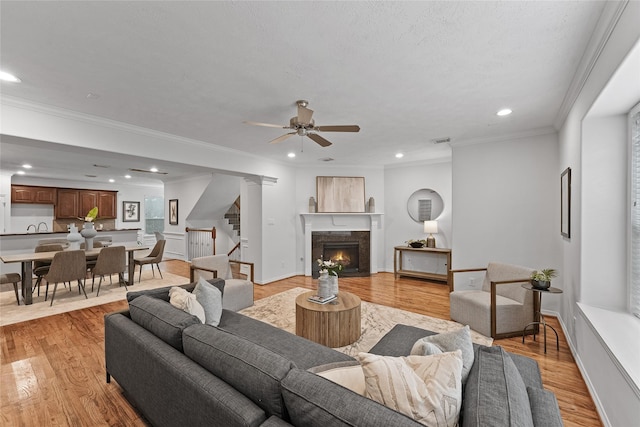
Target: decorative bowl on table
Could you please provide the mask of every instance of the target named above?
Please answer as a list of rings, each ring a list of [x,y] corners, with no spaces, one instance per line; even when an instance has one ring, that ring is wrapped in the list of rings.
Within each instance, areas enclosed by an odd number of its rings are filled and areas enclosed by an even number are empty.
[[[409,242],[409,246],[413,248],[420,248],[424,247],[424,243],[420,241],[411,241],[413,242]]]

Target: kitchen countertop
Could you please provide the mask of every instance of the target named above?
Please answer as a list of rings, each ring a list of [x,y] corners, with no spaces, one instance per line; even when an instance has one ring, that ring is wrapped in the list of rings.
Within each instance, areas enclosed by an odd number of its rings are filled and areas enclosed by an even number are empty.
[[[69,232],[64,232],[44,231],[46,232],[41,232],[19,233],[12,233],[0,234],[0,237],[7,236],[43,236],[55,234],[61,234],[65,235]],[[126,231],[139,231],[141,228],[129,228],[125,229],[121,228],[119,229],[111,229],[95,230],[99,233],[110,233]]]

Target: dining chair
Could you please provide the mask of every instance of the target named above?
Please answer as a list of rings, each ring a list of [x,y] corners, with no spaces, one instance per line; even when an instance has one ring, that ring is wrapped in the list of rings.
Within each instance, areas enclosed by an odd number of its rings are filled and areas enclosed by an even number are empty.
[[[20,274],[16,273],[9,273],[5,274],[0,274],[0,284],[12,283],[18,305],[20,305],[20,298],[18,290],[18,285],[22,280]]]
[[[47,274],[51,265],[51,261],[34,261],[33,266],[33,273],[37,278],[33,288],[32,289],[32,293],[37,287],[37,295],[39,296],[40,285],[42,280],[43,276]],[[58,243],[55,244],[51,243],[52,244],[46,243],[48,244],[40,244],[36,246],[35,251],[36,253],[45,252],[59,252],[64,250],[63,245]]]
[[[118,274],[119,285],[124,284],[126,290],[128,290],[124,277],[124,273],[126,269],[126,252],[124,246],[104,247],[99,254],[95,266],[91,269],[92,277],[92,292],[94,287],[95,276],[99,274],[100,278],[96,295],[97,297],[99,295],[101,284],[105,275],[109,275],[110,283],[112,283],[111,278],[112,274]]]
[[[160,274],[161,278],[163,278],[162,274],[160,270],[159,264],[162,260],[164,250],[165,246],[166,240],[158,240],[150,253],[145,257],[134,259],[134,269],[136,264],[140,266],[139,281],[141,280],[142,266],[147,264],[151,264],[152,271],[155,278],[155,274],[153,264],[156,265]]]
[[[86,257],[87,267],[88,270],[91,270],[95,265],[97,261],[98,256],[96,255],[91,255]],[[93,243],[93,247],[94,249],[98,248],[102,248],[106,246],[102,243],[102,242],[94,240]],[[84,250],[86,245],[84,242],[80,244],[80,249]]]
[[[78,292],[82,291],[87,299],[84,283],[87,272],[85,250],[71,250],[69,251],[62,251],[55,254],[48,272],[44,277],[47,282],[45,293],[45,301],[47,300],[49,284],[54,282],[54,287],[50,305],[52,307],[57,287],[59,282],[71,282],[76,279],[78,283]]]

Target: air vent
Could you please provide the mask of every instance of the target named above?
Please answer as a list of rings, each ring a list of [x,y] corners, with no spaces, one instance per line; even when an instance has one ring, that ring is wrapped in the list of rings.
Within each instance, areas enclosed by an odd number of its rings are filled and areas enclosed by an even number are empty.
[[[85,177],[92,178],[97,178],[97,175],[91,175],[87,174],[86,176],[85,174]]]
[[[451,138],[449,137],[444,137],[440,138],[432,139],[431,141],[435,144],[449,143],[451,140]]]
[[[148,170],[137,169],[135,168],[130,168],[129,171],[134,172],[146,173],[153,174],[159,174],[166,175],[169,173],[160,171],[156,172],[152,172]]]
[[[97,168],[110,168],[110,166],[108,165],[104,165],[94,164],[93,166]]]
[[[329,157],[325,157],[327,158],[321,158],[318,160],[325,162],[329,162],[334,161],[334,159]]]

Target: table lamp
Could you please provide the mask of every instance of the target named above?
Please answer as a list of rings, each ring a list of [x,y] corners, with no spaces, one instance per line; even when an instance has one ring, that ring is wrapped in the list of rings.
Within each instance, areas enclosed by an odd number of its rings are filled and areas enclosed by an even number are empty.
[[[426,246],[431,248],[435,248],[436,247],[436,243],[435,238],[432,233],[436,233],[438,232],[438,228],[437,221],[433,220],[429,221],[424,221],[424,233],[428,233],[429,235],[426,240]]]

